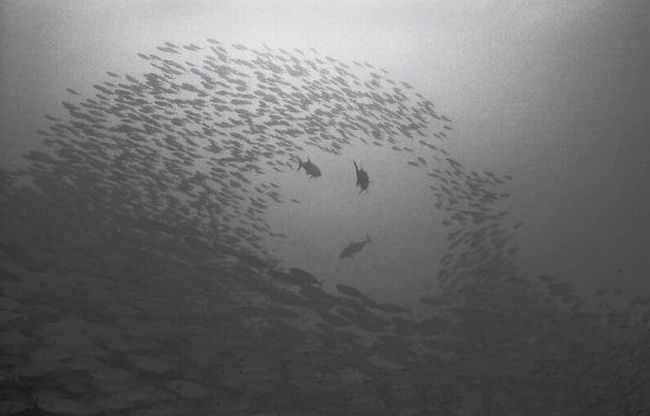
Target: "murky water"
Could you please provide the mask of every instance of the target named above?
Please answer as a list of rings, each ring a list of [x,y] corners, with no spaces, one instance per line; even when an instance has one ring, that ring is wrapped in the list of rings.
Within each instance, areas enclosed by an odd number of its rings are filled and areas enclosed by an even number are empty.
[[[256,48],[209,39],[186,44],[167,42],[138,55],[150,69],[132,74],[110,70],[84,92],[69,88],[63,106],[44,116],[48,126],[38,130],[45,147],[28,153],[20,167],[3,169],[1,178],[0,414],[143,415],[650,415],[647,393],[650,383],[650,296],[627,294],[620,288],[603,288],[588,294],[561,277],[538,273],[519,266],[518,234],[527,221],[512,214],[509,201],[517,176],[474,168],[462,162],[450,143],[455,133],[453,120],[410,85],[368,62],[345,61],[308,49]],[[428,214],[430,225],[411,220]]]

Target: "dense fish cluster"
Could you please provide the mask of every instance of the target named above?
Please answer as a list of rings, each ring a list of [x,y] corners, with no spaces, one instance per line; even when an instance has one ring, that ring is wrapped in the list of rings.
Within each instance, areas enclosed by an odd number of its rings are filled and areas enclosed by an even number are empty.
[[[152,72],[138,75],[112,73],[88,95],[70,89],[66,117],[47,116],[50,127],[41,131],[46,149],[28,153],[23,169],[0,172],[0,414],[7,415],[447,415],[650,415],[650,297],[637,297],[626,303],[620,290],[598,292],[595,303],[559,277],[527,274],[516,268],[516,233],[523,223],[512,224],[507,213],[509,177],[468,170],[444,148],[452,122],[405,82],[396,82],[368,63],[345,63],[312,50],[252,49],[240,44],[228,46],[209,38],[205,45],[164,43],[155,53],[138,55],[152,65]],[[263,245],[263,238],[284,236],[265,222],[264,213],[271,204],[288,204],[279,185],[267,179],[270,172],[293,174],[300,168],[312,179],[323,174],[311,155],[320,150],[341,156],[349,144],[383,147],[411,156],[407,163],[429,178],[436,209],[444,213],[448,247],[433,278],[441,285],[439,293],[422,296],[414,306],[379,302],[352,285],[341,283],[327,291],[321,278],[297,267],[283,269]],[[339,256],[341,260],[354,256],[371,241],[351,241]],[[363,193],[371,183],[368,173],[355,162],[356,184]]]

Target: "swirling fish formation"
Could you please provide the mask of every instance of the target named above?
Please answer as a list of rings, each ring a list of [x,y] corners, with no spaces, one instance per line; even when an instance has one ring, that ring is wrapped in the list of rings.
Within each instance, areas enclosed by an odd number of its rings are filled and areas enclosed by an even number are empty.
[[[307,415],[644,414],[650,412],[646,394],[650,385],[650,296],[619,307],[621,292],[599,292],[597,309],[567,282],[547,274],[529,278],[515,267],[515,233],[523,223],[510,224],[506,207],[510,177],[468,170],[443,147],[452,122],[407,83],[395,81],[368,63],[346,63],[311,51],[257,50],[238,44],[226,46],[210,38],[205,45],[164,43],[156,54],[138,54],[155,69],[140,76],[110,72],[92,95],[70,90],[66,118],[49,116],[50,127],[41,131],[47,150],[27,153],[28,165],[17,171],[0,171],[0,273],[0,414],[15,415]],[[286,204],[279,185],[264,178],[268,172],[292,173],[291,160],[318,149],[339,156],[350,143],[384,147],[413,156],[407,163],[430,177],[435,206],[446,214],[442,226],[451,227],[437,277],[442,292],[421,297],[416,306],[378,302],[353,286],[342,283],[327,291],[319,278],[300,268],[279,269],[261,241],[266,236],[280,236],[262,218],[270,203]]]

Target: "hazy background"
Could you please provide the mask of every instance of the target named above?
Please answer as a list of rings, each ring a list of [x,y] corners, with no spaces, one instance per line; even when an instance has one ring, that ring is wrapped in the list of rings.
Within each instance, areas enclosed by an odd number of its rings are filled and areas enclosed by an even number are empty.
[[[586,284],[649,289],[650,273],[650,154],[649,3],[644,0],[558,0],[294,1],[66,1],[0,0],[0,164],[14,166],[19,153],[38,144],[36,130],[47,125],[44,115],[64,116],[65,87],[84,93],[106,78],[105,71],[134,74],[149,70],[136,52],[149,52],[164,42],[203,44],[208,36],[225,44],[238,43],[257,48],[264,43],[273,48],[312,48],[343,61],[366,61],[386,69],[392,78],[407,81],[454,121],[448,144],[453,156],[473,169],[485,169],[514,176],[510,218],[526,222],[518,233],[521,266],[535,273],[552,273]],[[434,266],[444,251],[444,231],[422,178],[395,160],[395,152],[359,147],[338,158],[315,153],[309,155],[325,172],[321,179],[311,182],[301,174],[279,178],[289,198],[300,194],[301,206],[283,205],[269,211],[270,221],[291,238],[273,244],[287,265],[298,265],[337,281],[355,282],[379,297],[420,288],[434,275]],[[368,195],[356,195],[351,161],[360,159],[373,180]],[[339,262],[338,253],[349,241],[363,239],[369,233],[374,243],[356,258]]]

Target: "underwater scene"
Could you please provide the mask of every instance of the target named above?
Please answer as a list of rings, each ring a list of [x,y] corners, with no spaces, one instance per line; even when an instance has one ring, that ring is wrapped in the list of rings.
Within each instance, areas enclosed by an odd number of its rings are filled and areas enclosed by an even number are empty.
[[[231,41],[229,35],[183,40],[172,32],[152,47],[128,54],[133,70],[102,63],[103,73],[84,76],[74,84],[52,86],[59,103],[36,115],[24,128],[38,137],[0,168],[0,415],[25,415],[406,416],[588,416],[650,415],[650,292],[645,284],[629,287],[617,280],[627,273],[628,263],[604,270],[611,280],[574,279],[530,259],[539,240],[522,238],[531,219],[516,201],[518,174],[499,165],[485,166],[463,153],[463,125],[412,81],[366,59],[349,59],[311,47],[292,47],[289,43]],[[7,95],[5,105],[19,105]]]

